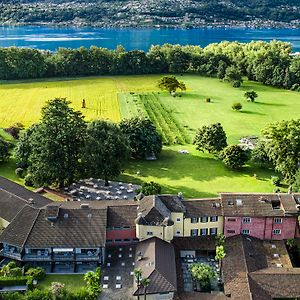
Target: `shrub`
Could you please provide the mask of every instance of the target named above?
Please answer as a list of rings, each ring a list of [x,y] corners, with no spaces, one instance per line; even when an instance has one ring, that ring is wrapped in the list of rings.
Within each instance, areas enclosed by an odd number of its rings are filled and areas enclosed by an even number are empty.
[[[67,291],[64,284],[57,282],[52,282],[51,287],[50,286],[49,290],[53,296],[53,297],[55,300],[62,299],[62,300],[65,299],[66,295],[67,295]]]
[[[277,176],[271,176],[271,181],[274,186],[278,186],[280,183],[280,178]]]
[[[24,173],[24,169],[20,167],[19,167],[15,169],[15,173],[18,177],[23,178]]]
[[[220,158],[223,160],[224,164],[234,169],[236,169],[240,168],[245,164],[248,159],[248,153],[242,149],[242,148],[237,145],[229,145],[231,146],[227,146],[220,154]]]
[[[28,300],[52,300],[52,298],[51,293],[47,290],[43,290],[35,289],[32,291],[28,291],[25,296],[25,299]]]
[[[9,157],[10,156],[9,151],[12,145],[10,145],[12,144],[6,141],[0,136],[0,161],[6,161]]]
[[[300,88],[300,84],[296,83],[295,84],[294,83],[290,89],[292,91],[296,91]]]
[[[152,181],[148,183],[146,182],[142,184],[141,188],[136,190],[137,193],[141,193],[146,196],[151,195],[156,195],[161,193],[162,188],[159,184]]]
[[[238,102],[236,102],[232,104],[232,109],[236,111],[240,111],[242,108],[242,104]]]
[[[207,98],[204,100],[208,103],[210,103],[211,102],[211,98]]]
[[[19,277],[0,277],[0,286],[8,286],[23,285],[27,285],[27,281],[30,279],[29,276],[21,276]]]
[[[36,267],[38,268],[29,268],[26,273],[26,275],[31,276],[35,279],[39,281],[45,278],[46,277],[46,273],[44,269],[40,267]]]
[[[34,185],[32,175],[28,174],[27,174],[25,178],[24,183],[26,186],[33,187]]]
[[[232,83],[232,87],[237,88],[239,88],[241,85],[241,81],[233,81]]]
[[[11,126],[5,129],[5,131],[13,137],[13,138],[18,139],[19,137],[19,135],[20,131],[24,129],[24,125],[20,123],[16,123]]]

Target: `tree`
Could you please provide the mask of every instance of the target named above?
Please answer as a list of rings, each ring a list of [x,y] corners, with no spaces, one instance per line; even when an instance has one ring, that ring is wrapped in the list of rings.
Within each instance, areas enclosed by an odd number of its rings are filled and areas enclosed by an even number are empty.
[[[220,246],[216,246],[216,252],[215,259],[218,261],[219,265],[220,272],[220,276],[221,278],[221,274],[222,260],[224,259],[226,255],[225,250],[223,245],[218,245]]]
[[[224,246],[226,237],[225,236],[223,233],[218,233],[216,237],[216,246]]]
[[[152,181],[148,182],[150,183],[144,182],[142,185],[140,189],[136,190],[137,193],[141,193],[146,196],[150,195],[154,195],[161,194],[162,188],[159,184]]]
[[[245,164],[248,159],[248,155],[246,151],[243,150],[240,146],[236,145],[228,145],[220,154],[220,158],[223,160],[224,164],[234,169],[236,169],[240,168]]]
[[[295,192],[300,192],[300,170],[298,170],[295,175],[293,180],[292,187],[292,191]]]
[[[182,89],[180,90],[185,91],[186,89],[186,87],[184,83],[177,80],[178,79],[174,76],[165,76],[161,78],[158,83],[158,87],[162,90],[166,90],[170,93],[175,93],[177,89]]]
[[[238,102],[236,102],[232,104],[232,109],[236,111],[240,111],[242,108],[242,104]]]
[[[20,154],[21,161],[26,160],[29,165],[28,172],[35,186],[48,185],[57,185],[61,187],[72,182],[75,178],[80,177],[80,157],[85,137],[86,125],[80,112],[74,110],[69,106],[70,102],[63,98],[56,98],[47,102],[46,106],[42,110],[42,115],[40,123],[33,128],[30,135],[25,138],[26,145],[22,146],[16,146],[23,150],[26,149],[25,154]],[[20,138],[20,143],[24,143],[24,139]]]
[[[243,81],[242,79],[242,75],[240,71],[237,67],[233,66],[231,66],[226,69],[226,70],[224,78],[224,81],[227,82],[231,83],[232,86],[236,88],[240,87]]]
[[[195,281],[199,282],[202,290],[205,291],[209,291],[210,289],[210,280],[217,276],[211,266],[207,265],[203,263],[195,263],[191,265],[189,270],[190,270],[192,277]]]
[[[214,123],[216,124],[206,125],[198,129],[194,141],[197,150],[202,151],[206,150],[210,153],[215,153],[220,151],[226,147],[227,145],[227,139],[226,134],[221,124],[219,123]]]
[[[129,142],[131,150],[131,155],[136,158],[144,158],[148,155],[153,154],[157,156],[161,152],[162,148],[162,139],[156,130],[156,129],[152,122],[148,119],[136,117],[121,121],[120,126],[121,131],[129,138]]]
[[[91,298],[96,300],[101,292],[100,284],[101,278],[101,269],[98,267],[94,273],[94,271],[90,271],[86,273],[85,272],[84,278],[85,284],[86,282],[87,289]]]
[[[141,285],[143,286],[144,290],[144,300],[146,300],[147,290],[147,289],[150,284],[150,279],[148,278],[143,278],[141,281]]]
[[[271,161],[267,154],[265,147],[265,143],[263,140],[259,140],[257,144],[253,150],[251,152],[251,161],[261,167],[268,168],[274,168],[274,166]]]
[[[134,271],[134,275],[138,290],[140,288],[142,277],[142,273],[141,269],[139,269],[135,268]],[[138,293],[138,300],[139,300],[140,297]]]
[[[105,181],[105,185],[108,186],[109,184],[108,180],[116,177],[120,175],[123,166],[129,157],[130,150],[129,145],[129,141],[127,137],[120,129],[117,125],[106,121],[97,120],[89,123],[87,127],[85,145],[83,149],[82,160],[85,177],[90,177],[103,178]]]
[[[11,145],[10,143],[6,141],[0,136],[0,162],[2,162],[6,161],[9,157],[10,156],[9,152]]]
[[[254,102],[255,100],[258,96],[258,94],[253,90],[249,91],[246,91],[244,94],[244,96],[247,100],[248,101]]]
[[[298,120],[283,121],[271,124],[265,127],[262,132],[266,152],[268,157],[275,167],[275,170],[279,172],[289,181],[293,181],[293,179],[299,169],[300,163],[300,119]]]

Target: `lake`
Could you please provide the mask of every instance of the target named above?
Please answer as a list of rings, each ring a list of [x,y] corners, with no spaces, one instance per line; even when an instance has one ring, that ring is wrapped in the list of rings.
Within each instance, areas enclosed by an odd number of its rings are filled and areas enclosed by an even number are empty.
[[[32,26],[22,26],[18,27],[0,27],[0,47],[18,46],[19,47],[29,47],[54,51],[60,47],[77,48],[81,46],[88,47],[94,45],[111,49],[115,49],[117,45],[123,45],[128,50],[137,49],[148,50],[151,45],[168,43],[186,45],[188,44],[205,46],[210,43],[219,42],[225,40],[232,41],[249,42],[253,40],[258,40],[269,41],[275,39],[291,43],[295,52],[300,51],[300,29],[248,29],[220,28],[214,29],[212,28],[200,29],[119,29],[109,28],[111,29],[95,28],[54,27]]]

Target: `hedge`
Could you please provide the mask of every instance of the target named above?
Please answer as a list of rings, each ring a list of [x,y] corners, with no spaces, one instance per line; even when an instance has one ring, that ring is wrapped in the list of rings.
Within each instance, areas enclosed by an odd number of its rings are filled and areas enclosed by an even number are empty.
[[[32,284],[33,280],[32,276],[23,276],[21,277],[0,277],[0,287],[7,286],[16,286],[25,285],[29,287],[30,288]]]

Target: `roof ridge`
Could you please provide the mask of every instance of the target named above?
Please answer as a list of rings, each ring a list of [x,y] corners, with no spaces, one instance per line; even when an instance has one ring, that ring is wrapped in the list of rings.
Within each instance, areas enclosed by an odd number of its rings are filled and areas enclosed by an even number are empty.
[[[38,211],[38,212],[35,217],[33,222],[27,235],[26,236],[22,245],[23,248],[24,246],[25,245],[30,234],[34,226],[39,215],[40,215],[41,209],[37,209]],[[32,208],[35,210],[36,210],[36,208]]]
[[[246,257],[244,245],[245,240],[244,240],[243,236],[239,235],[242,241],[242,248],[243,256],[244,260],[243,260],[245,265],[246,271],[246,275],[247,285],[251,299],[249,300],[253,299],[251,289],[250,287],[248,267],[246,259]]]

